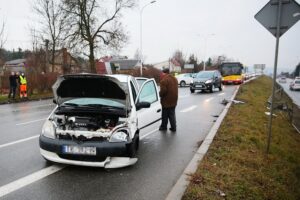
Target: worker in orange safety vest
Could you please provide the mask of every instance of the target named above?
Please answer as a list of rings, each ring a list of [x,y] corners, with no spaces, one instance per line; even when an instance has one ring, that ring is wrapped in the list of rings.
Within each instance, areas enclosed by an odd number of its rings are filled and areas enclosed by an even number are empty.
[[[20,87],[20,98],[27,98],[27,81],[25,76],[23,72],[19,77]]]

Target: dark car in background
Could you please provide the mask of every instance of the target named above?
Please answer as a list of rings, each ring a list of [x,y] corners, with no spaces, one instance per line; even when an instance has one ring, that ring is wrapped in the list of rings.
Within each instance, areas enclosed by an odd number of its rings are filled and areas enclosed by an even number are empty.
[[[222,89],[222,77],[219,71],[217,70],[213,70],[211,71],[202,71],[198,73],[197,73],[192,82],[190,85],[190,89],[191,93],[194,93],[196,89],[197,90],[205,91],[206,90],[210,91],[212,93],[216,87],[217,88],[218,88],[220,92]]]

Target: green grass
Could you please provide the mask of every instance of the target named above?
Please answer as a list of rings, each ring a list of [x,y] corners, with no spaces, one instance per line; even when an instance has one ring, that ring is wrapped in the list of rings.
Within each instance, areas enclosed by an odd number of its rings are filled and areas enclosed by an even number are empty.
[[[261,77],[247,84],[243,85],[236,98],[247,103],[232,105],[219,130],[208,152],[199,165],[196,173],[190,176],[191,181],[184,195],[183,200],[210,199],[252,199],[258,200],[262,199],[279,200],[300,200],[300,134],[296,132],[287,120],[286,115],[281,111],[275,111],[277,117],[273,118],[272,140],[270,154],[266,156],[266,149],[268,118],[265,114],[266,110],[266,102],[270,96],[272,80],[267,77]],[[221,197],[220,191],[225,193],[227,197]]]
[[[22,99],[20,99],[17,95],[16,98],[14,101],[9,101],[12,102],[18,102],[32,100],[38,100],[46,98],[52,98],[53,96],[53,94],[49,92],[50,93],[34,94],[28,96],[28,100]],[[8,95],[0,95],[0,104],[7,103],[8,101]]]

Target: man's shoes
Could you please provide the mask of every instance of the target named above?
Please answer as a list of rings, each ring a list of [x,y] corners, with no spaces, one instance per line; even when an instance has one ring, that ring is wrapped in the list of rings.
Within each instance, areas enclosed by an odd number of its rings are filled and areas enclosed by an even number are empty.
[[[176,132],[176,129],[172,128],[168,129],[172,132]]]
[[[159,130],[162,131],[166,131],[167,129],[168,128],[159,127]]]

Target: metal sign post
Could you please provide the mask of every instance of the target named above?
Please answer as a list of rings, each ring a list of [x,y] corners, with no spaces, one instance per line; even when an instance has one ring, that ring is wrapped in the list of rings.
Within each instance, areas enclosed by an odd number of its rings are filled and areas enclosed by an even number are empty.
[[[273,82],[272,89],[271,104],[269,121],[268,128],[268,133],[267,148],[266,153],[269,153],[272,134],[272,123],[273,115],[274,107],[273,109],[274,101],[274,97],[276,81],[277,73],[278,58],[279,46],[279,40],[282,35],[300,19],[300,5],[293,0],[270,0],[255,16],[256,20],[257,20],[269,31],[276,37],[275,61],[274,62]]]
[[[274,64],[273,81],[272,90],[271,104],[269,122],[268,129],[268,133],[267,150],[267,155],[269,152],[270,147],[272,132],[272,123],[274,106],[274,97],[276,81],[277,74],[278,56],[279,48],[280,30],[281,20],[282,0],[279,0],[279,4],[277,14],[278,12],[277,20],[276,39],[276,40],[275,59]]]

